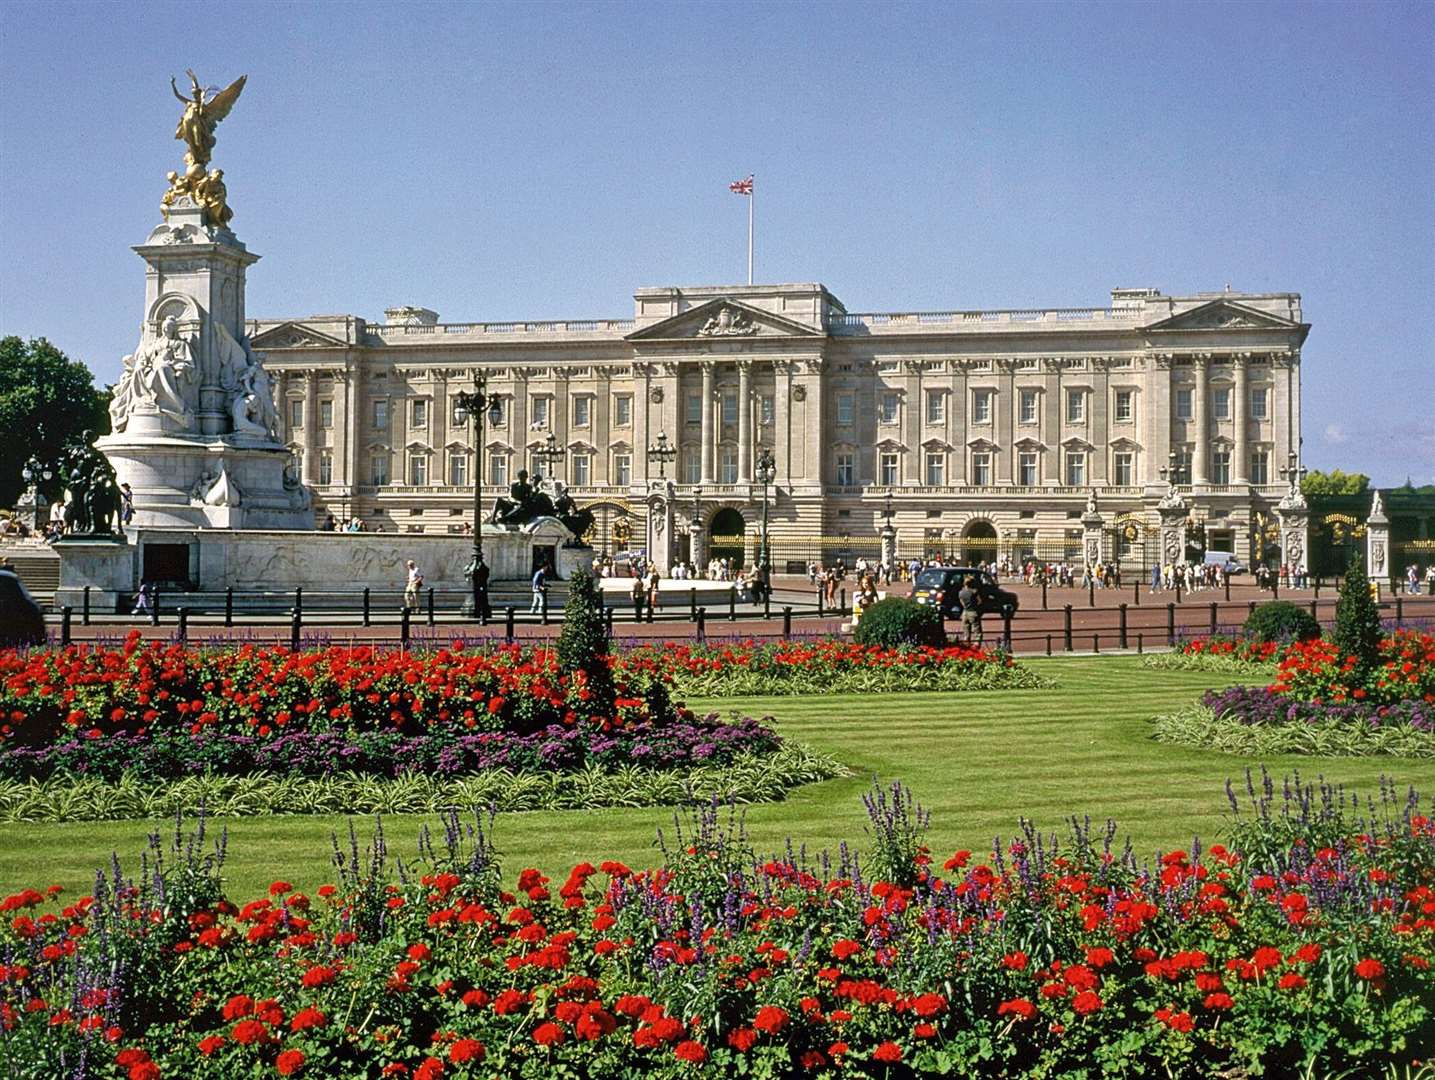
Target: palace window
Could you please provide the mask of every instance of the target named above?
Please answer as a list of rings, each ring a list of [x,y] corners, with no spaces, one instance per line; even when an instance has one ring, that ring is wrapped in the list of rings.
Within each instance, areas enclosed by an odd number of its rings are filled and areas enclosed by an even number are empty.
[[[530,428],[535,429],[546,428],[549,424],[549,397],[535,397],[531,398],[530,415],[531,419]]]
[[[325,429],[333,427],[333,402],[330,398],[319,401],[320,408],[319,412],[320,416],[320,427]]]
[[[685,399],[685,420],[687,424],[702,424],[702,392],[687,392]]]
[[[319,484],[325,486],[332,484],[333,480],[333,457],[331,453],[325,451],[320,454],[319,460],[318,479]]]
[[[1018,463],[1018,482],[1021,487],[1035,487],[1039,485],[1038,472],[1038,453],[1031,451],[1024,451],[1019,454]]]
[[[1231,480],[1231,454],[1229,450],[1215,450],[1212,455],[1212,482],[1216,484],[1229,484]]]
[[[976,424],[990,424],[992,419],[992,407],[994,392],[990,390],[974,390],[973,397],[972,422]]]
[[[1250,411],[1249,415],[1252,419],[1263,420],[1268,417],[1268,387],[1253,387],[1251,391]]]
[[[840,452],[836,455],[835,466],[835,473],[836,483],[841,486],[854,486],[855,480],[854,455],[850,452]]]
[[[836,398],[836,424],[844,426],[851,426],[854,422],[854,395],[849,392],[838,394]]]
[[[613,423],[615,427],[629,427],[632,423],[632,395],[616,395],[613,400],[613,412],[614,416]]]
[[[992,470],[991,466],[992,454],[988,451],[977,451],[972,454],[972,484],[978,486],[989,486],[992,482]]]
[[[721,421],[723,425],[731,426],[738,424],[738,394],[734,391],[726,391],[721,394]]]
[[[1174,482],[1181,484],[1192,484],[1192,451],[1189,447],[1177,449],[1175,463],[1177,476]]]
[[[695,446],[684,447],[682,458],[683,483],[691,485],[701,483],[701,461],[699,448]]]
[[[940,424],[944,422],[945,408],[945,395],[939,390],[928,390],[926,394],[926,418],[928,424]]]
[[[591,423],[592,403],[591,395],[575,395],[572,399],[572,410],[573,426],[581,428],[589,427]]]
[[[575,453],[571,459],[571,483],[576,486],[588,486],[591,482],[591,469],[592,455],[587,453]]]
[[[899,400],[898,395],[894,392],[886,392],[881,395],[880,402],[880,423],[886,425],[893,425],[898,422]]]
[[[771,395],[764,395],[760,397],[760,423],[764,425],[770,425],[774,423],[774,397]]]
[[[370,473],[373,486],[378,487],[387,486],[390,482],[390,455],[386,453],[374,453],[370,459]]]
[[[428,482],[428,459],[426,455],[416,454],[409,458],[409,485],[414,486],[425,486]]]
[[[730,446],[722,446],[719,451],[718,472],[718,482],[724,484],[737,484],[737,448]]]
[[[931,452],[926,455],[926,484],[930,486],[945,486],[945,453]]]
[[[1192,390],[1188,388],[1177,388],[1175,398],[1175,416],[1177,420],[1188,421],[1192,419],[1193,413],[1193,403]]]
[[[1119,486],[1130,486],[1134,484],[1134,453],[1129,451],[1118,451],[1113,454],[1113,483]]]
[[[490,455],[489,464],[489,476],[491,485],[499,487],[506,487],[508,483],[508,454],[496,452]]]
[[[613,455],[613,478],[616,485],[625,487],[631,484],[632,472],[632,455],[627,453]]]
[[[1114,397],[1114,419],[1118,422],[1131,422],[1134,417],[1134,390],[1117,390]]]
[[[1069,390],[1067,394],[1067,401],[1066,418],[1068,423],[1075,424],[1085,423],[1085,407],[1086,395],[1084,390]]]
[[[1086,480],[1086,454],[1082,451],[1067,451],[1065,458],[1066,473],[1065,480],[1066,486],[1073,487],[1085,486]]]
[[[1021,389],[1019,399],[1019,424],[1036,424],[1038,420],[1038,391],[1034,389]]]
[[[386,431],[389,426],[389,403],[387,399],[377,399],[372,402],[372,426],[375,431]]]
[[[449,458],[448,481],[449,485],[455,487],[466,487],[468,483],[468,454],[455,452],[450,454]]]
[[[894,452],[885,452],[880,455],[880,483],[885,486],[894,486],[900,483],[899,455]]]
[[[1253,450],[1250,457],[1250,483],[1258,485],[1264,485],[1270,483],[1269,477],[1270,473],[1269,467],[1270,457],[1269,451],[1262,449]]]
[[[304,402],[301,400],[291,400],[289,403],[289,424],[291,428],[299,428],[303,427]]]
[[[412,426],[415,428],[426,428],[428,425],[428,401],[424,399],[417,399],[412,402]]]
[[[1217,419],[1229,419],[1231,412],[1231,400],[1230,387],[1215,387],[1212,392],[1213,416]]]

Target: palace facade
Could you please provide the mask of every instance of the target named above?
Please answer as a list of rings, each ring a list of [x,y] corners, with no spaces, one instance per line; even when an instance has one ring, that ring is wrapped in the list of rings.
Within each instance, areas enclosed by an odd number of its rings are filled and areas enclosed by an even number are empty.
[[[649,476],[675,479],[680,527],[695,519],[715,552],[753,557],[765,497],[754,466],[763,448],[773,454],[777,476],[766,494],[775,565],[875,553],[878,533],[890,512],[901,552],[1080,558],[1082,513],[1093,490],[1107,526],[1105,556],[1150,562],[1159,501],[1171,463],[1207,547],[1253,558],[1262,522],[1286,488],[1279,473],[1300,440],[1300,351],[1308,333],[1298,293],[1229,293],[1173,297],[1152,289],[1113,289],[1109,307],[1039,310],[852,313],[821,284],[640,288],[632,319],[442,324],[435,312],[419,307],[390,308],[382,325],[348,314],[250,322],[249,334],[275,380],[283,434],[315,496],[315,510],[397,532],[457,532],[471,520],[475,470],[482,470],[485,512],[522,469],[556,475],[598,520],[589,541],[602,550],[641,543]],[[482,447],[456,399],[480,371],[502,402],[496,420],[484,423]],[[648,459],[660,436],[677,451],[670,464]]]

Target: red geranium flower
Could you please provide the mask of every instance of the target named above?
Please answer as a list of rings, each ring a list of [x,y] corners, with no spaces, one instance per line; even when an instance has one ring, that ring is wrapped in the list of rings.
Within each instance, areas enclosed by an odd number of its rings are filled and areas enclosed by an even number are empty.
[[[305,1059],[303,1052],[297,1049],[288,1049],[279,1054],[275,1063],[277,1072],[282,1076],[289,1076],[294,1074],[303,1066]]]
[[[872,1056],[873,1060],[888,1063],[895,1063],[902,1060],[903,1052],[899,1045],[891,1041],[884,1041],[874,1049]]]
[[[684,1040],[677,1045],[674,1051],[676,1057],[680,1060],[696,1064],[704,1062],[707,1057],[707,1051],[703,1045],[693,1040]]]

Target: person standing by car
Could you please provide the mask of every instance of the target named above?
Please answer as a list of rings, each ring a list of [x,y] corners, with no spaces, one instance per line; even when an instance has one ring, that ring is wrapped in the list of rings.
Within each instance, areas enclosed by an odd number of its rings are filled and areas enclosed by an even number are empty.
[[[983,639],[980,604],[981,599],[976,587],[976,580],[972,577],[966,577],[957,598],[961,609],[961,618],[965,642],[971,643],[974,639],[977,644],[981,644]]]

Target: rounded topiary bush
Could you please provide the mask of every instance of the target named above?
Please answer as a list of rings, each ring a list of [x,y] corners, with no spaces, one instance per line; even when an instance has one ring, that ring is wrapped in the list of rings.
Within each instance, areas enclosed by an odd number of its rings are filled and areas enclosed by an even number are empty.
[[[891,647],[910,646],[942,647],[946,642],[942,617],[936,608],[920,605],[910,599],[902,597],[889,597],[864,608],[859,622],[854,632],[854,640],[859,644]]]
[[[1260,642],[1276,642],[1280,643],[1318,638],[1321,634],[1320,625],[1307,609],[1285,601],[1273,601],[1259,605],[1248,617],[1244,624],[1243,633],[1247,639]]]

